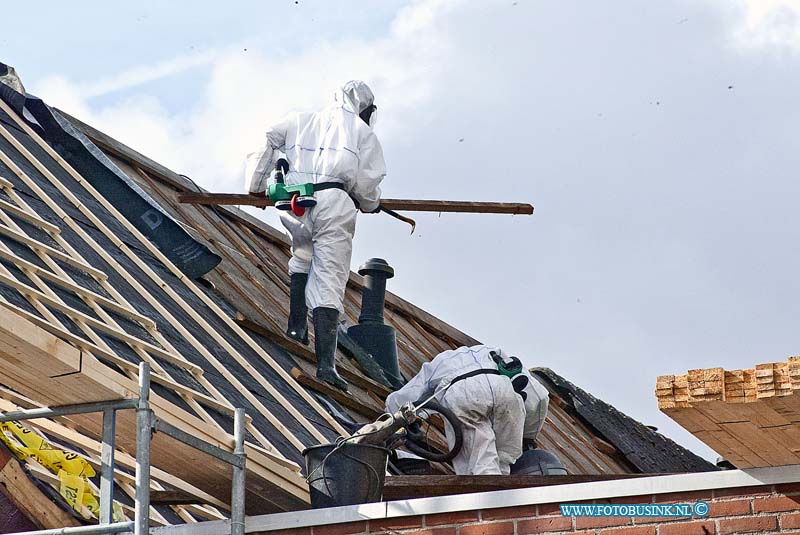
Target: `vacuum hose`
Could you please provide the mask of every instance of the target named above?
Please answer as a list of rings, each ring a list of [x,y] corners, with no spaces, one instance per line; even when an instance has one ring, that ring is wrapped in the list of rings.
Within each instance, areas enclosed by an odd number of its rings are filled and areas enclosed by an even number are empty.
[[[406,447],[413,453],[425,459],[435,462],[447,462],[453,459],[461,450],[463,443],[463,435],[460,423],[458,419],[452,411],[444,406],[434,399],[430,399],[425,405],[425,409],[440,413],[450,424],[454,432],[454,444],[448,453],[442,453],[432,448],[427,442],[424,436],[419,428],[419,424],[413,424],[407,427]],[[420,404],[423,400],[418,401]]]

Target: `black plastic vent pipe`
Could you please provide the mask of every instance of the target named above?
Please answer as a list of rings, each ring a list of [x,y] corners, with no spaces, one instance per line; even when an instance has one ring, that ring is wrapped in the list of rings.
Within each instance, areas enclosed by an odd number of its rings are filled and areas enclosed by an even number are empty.
[[[394,270],[384,259],[372,258],[360,267],[358,273],[364,277],[361,312],[359,316],[359,324],[350,327],[347,332],[363,349],[372,355],[375,360],[383,369],[388,380],[398,389],[404,382],[399,370],[397,352],[396,334],[394,327],[384,324],[384,314],[386,281],[394,276]]]

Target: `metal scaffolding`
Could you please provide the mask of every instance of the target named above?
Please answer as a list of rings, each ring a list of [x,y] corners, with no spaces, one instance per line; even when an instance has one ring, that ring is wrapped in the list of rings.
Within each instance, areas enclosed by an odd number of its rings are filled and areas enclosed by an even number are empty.
[[[139,364],[139,398],[113,400],[16,411],[0,414],[0,422],[15,421],[90,413],[103,413],[103,422],[101,456],[99,524],[95,525],[23,532],[16,535],[88,535],[132,532],[136,535],[145,535],[149,533],[150,486],[150,459],[151,433],[156,432],[163,433],[181,442],[232,465],[231,520],[231,535],[244,535],[245,497],[245,475],[246,455],[244,447],[245,429],[245,409],[237,408],[234,413],[234,435],[235,445],[233,453],[203,441],[155,417],[150,407],[150,365],[146,361]],[[134,521],[113,522],[114,463],[116,410],[136,409],[137,423]]]

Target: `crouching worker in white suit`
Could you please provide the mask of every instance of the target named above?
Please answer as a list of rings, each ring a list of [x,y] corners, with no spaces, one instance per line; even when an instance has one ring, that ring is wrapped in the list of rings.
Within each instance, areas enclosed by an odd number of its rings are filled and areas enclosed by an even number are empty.
[[[316,204],[299,217],[290,211],[280,211],[281,221],[292,237],[292,256],[288,266],[291,279],[290,306],[287,335],[308,344],[307,325],[308,308],[312,310],[315,335],[315,349],[317,360],[317,377],[345,391],[348,385],[335,370],[338,319],[343,310],[343,297],[350,270],[353,239],[358,209],[366,213],[378,211],[380,195],[379,185],[386,173],[381,145],[373,131],[376,115],[373,93],[365,83],[351,80],[337,93],[334,105],[322,111],[294,114],[268,131],[265,145],[258,151],[249,155],[246,175],[248,192],[258,194],[264,193],[281,151],[289,162],[289,171],[284,178],[287,185],[314,183]]]
[[[452,463],[457,475],[509,474],[511,465],[523,454],[523,445],[534,444],[544,422],[548,406],[548,390],[533,378],[515,357],[510,357],[499,348],[479,345],[444,352],[422,366],[421,371],[401,389],[389,395],[386,401],[386,412],[394,413],[406,402],[413,403],[438,391],[437,399],[458,416],[463,432],[463,447]],[[453,429],[446,425],[447,444],[452,448],[454,441]],[[459,380],[458,376],[483,369],[491,373],[481,373]]]

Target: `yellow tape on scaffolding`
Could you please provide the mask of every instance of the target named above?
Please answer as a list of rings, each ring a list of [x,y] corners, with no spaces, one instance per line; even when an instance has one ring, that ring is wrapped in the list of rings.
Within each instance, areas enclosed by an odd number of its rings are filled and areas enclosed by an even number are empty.
[[[88,480],[97,474],[92,466],[79,454],[58,448],[32,430],[17,422],[1,422],[0,427],[0,439],[20,460],[33,459],[56,475],[60,482],[59,493],[75,511],[85,518],[99,519],[99,492]],[[114,521],[120,522],[126,519],[119,504],[115,501],[113,505]]]

